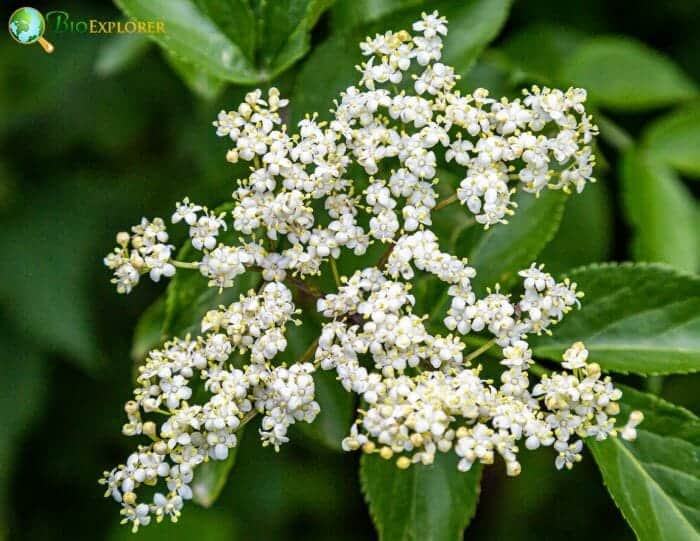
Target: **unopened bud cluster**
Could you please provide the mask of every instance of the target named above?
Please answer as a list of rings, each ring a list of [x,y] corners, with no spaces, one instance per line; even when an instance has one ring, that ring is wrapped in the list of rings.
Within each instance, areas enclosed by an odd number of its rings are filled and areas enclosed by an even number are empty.
[[[148,220],[117,236],[117,247],[105,258],[119,293],[129,293],[145,273],[155,282],[181,268],[200,272],[212,288],[232,288],[244,272],[260,273],[261,285],[227,307],[208,312],[201,322],[201,335],[173,339],[149,354],[140,369],[133,400],[127,403],[124,434],[147,440],[121,465],[105,473],[102,482],[134,528],[168,517],[177,521],[185,500],[192,499],[197,466],[210,460],[225,460],[238,442],[238,431],[257,414],[262,416],[259,433],[263,445],[278,447],[287,442],[290,424],[313,421],[318,413],[313,376],[316,369],[334,370],[341,386],[363,399],[342,448],[375,453],[405,469],[413,463],[432,464],[438,452],[456,452],[462,472],[478,462],[490,465],[500,454],[510,475],[520,473],[520,448],[554,447],[556,468],[570,467],[581,458],[582,438],[604,439],[614,433],[620,393],[595,363],[587,363],[587,350],[578,342],[563,355],[563,370],[531,383],[528,370],[534,363],[527,336],[547,332],[580,302],[575,283],[557,281],[535,264],[520,272],[523,293],[516,298],[501,292],[497,284],[484,297],[477,297],[470,284],[477,272],[464,260],[442,251],[431,218],[439,208],[437,186],[442,168],[460,168],[464,175],[449,201],[459,200],[485,228],[505,221],[516,209],[511,195],[518,189],[537,194],[546,188],[580,192],[591,178],[594,159],[590,144],[597,130],[584,110],[585,90],[532,88],[520,99],[491,99],[484,88],[462,95],[454,69],[440,62],[447,21],[436,13],[423,15],[410,32],[386,32],[360,44],[364,56],[359,83],[341,93],[329,122],[320,122],[316,114],[300,121],[297,132],[290,135],[280,113],[287,104],[276,89],[250,92],[236,110],[219,114],[215,131],[233,142],[227,161],[250,163],[250,175],[237,181],[231,213],[210,210],[186,198],[177,204],[171,222],[188,225],[191,247],[202,254],[197,261],[177,261],[163,219]],[[326,318],[319,339],[300,360],[286,357],[288,327],[301,324],[290,286],[316,298],[318,311]],[[444,318],[444,334],[433,334],[426,316],[415,314],[411,282],[417,274],[432,275],[444,283],[452,303]],[[375,241],[388,244],[379,262],[340,278],[335,263],[344,249],[360,257]],[[486,351],[505,367],[498,382],[484,379],[474,359]],[[307,280],[331,268],[337,277],[337,291],[323,294]],[[471,352],[462,337],[484,333],[483,346]],[[633,439],[642,416],[636,412],[621,433]],[[152,487],[150,500],[141,496],[143,486]]]

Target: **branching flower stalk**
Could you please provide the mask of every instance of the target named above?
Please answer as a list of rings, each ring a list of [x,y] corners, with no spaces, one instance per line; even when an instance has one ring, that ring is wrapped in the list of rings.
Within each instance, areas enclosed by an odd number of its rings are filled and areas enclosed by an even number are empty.
[[[287,103],[276,90],[250,92],[236,110],[218,114],[216,133],[233,141],[226,160],[251,164],[251,175],[238,181],[230,214],[208,210],[186,198],[177,204],[171,222],[188,224],[191,246],[202,254],[197,262],[176,261],[164,219],[146,220],[117,236],[117,247],[105,258],[118,292],[129,293],[146,273],[154,282],[179,272],[199,272],[214,289],[232,288],[243,272],[260,272],[264,285],[241,295],[238,301],[205,314],[198,337],[175,338],[149,353],[139,372],[133,399],[127,403],[123,434],[145,438],[124,463],[105,473],[101,481],[135,530],[153,520],[178,519],[199,465],[210,460],[225,460],[238,442],[237,431],[259,413],[261,445],[277,449],[288,441],[288,426],[298,422],[313,422],[319,411],[313,377],[316,370],[333,370],[344,389],[360,396],[364,403],[342,444],[344,449],[375,453],[404,469],[416,463],[431,464],[438,453],[456,453],[461,471],[502,458],[509,476],[520,473],[520,448],[554,447],[556,468],[570,468],[581,459],[582,439],[614,436],[620,393],[596,363],[588,363],[586,347],[577,342],[563,354],[562,371],[542,375],[531,385],[532,352],[527,337],[547,332],[578,304],[582,295],[570,281],[558,282],[535,263],[520,272],[523,293],[516,297],[501,292],[497,284],[479,299],[470,285],[477,272],[467,261],[442,251],[432,225],[432,213],[458,200],[484,228],[505,222],[516,211],[512,196],[518,189],[538,195],[544,189],[581,192],[592,179],[594,160],[591,143],[598,130],[584,110],[585,90],[525,89],[522,100],[492,99],[484,88],[462,95],[453,69],[440,62],[447,21],[435,11],[413,24],[414,35],[402,30],[369,38],[359,46],[368,60],[359,66],[360,82],[341,93],[328,124],[308,115],[291,135],[279,115]],[[436,276],[445,286],[452,302],[444,320],[444,334],[431,334],[425,317],[415,313],[411,282],[418,274]],[[286,356],[288,326],[304,324],[304,315],[295,305],[292,288],[313,299],[325,320],[320,335],[299,361]],[[377,263],[342,277],[335,262],[344,250],[361,257],[374,242],[387,244]],[[439,170],[451,161],[465,173],[454,194],[438,202]],[[501,382],[481,378],[481,366],[471,365],[480,354],[497,347],[501,349]],[[337,290],[323,293],[309,281],[325,269],[333,272]],[[469,353],[461,337],[474,332],[492,335],[483,346]],[[632,439],[642,416],[636,411],[620,434]],[[240,240],[235,246],[222,243],[222,232],[232,229]],[[193,387],[202,386],[206,398],[195,400]],[[150,499],[142,495],[144,487],[153,487]]]

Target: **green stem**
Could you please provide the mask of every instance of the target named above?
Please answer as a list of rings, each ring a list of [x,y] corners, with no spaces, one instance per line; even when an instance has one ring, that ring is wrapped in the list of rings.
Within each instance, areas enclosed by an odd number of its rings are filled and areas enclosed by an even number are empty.
[[[395,242],[391,242],[387,247],[380,257],[376,265],[378,269],[382,270],[386,264],[395,246]]]
[[[256,416],[258,412],[254,409],[253,409],[245,415],[241,420],[238,430],[239,430],[246,424]]]
[[[291,276],[287,276],[285,280],[288,284],[296,288],[300,291],[314,298],[320,298],[324,296],[324,293],[314,286],[298,278]]]
[[[489,350],[496,342],[496,337],[483,344],[481,347],[480,347],[469,354],[464,360],[465,364],[468,363],[477,358],[482,354]]]
[[[317,337],[309,346],[302,355],[302,356],[299,360],[299,362],[303,363],[311,360],[315,355],[315,353],[318,348],[319,338]]]
[[[335,283],[338,288],[341,286],[341,282],[339,274],[335,260],[332,256],[330,259],[330,264],[334,279]]]
[[[457,201],[458,197],[456,193],[446,198],[439,201],[434,208],[433,211],[438,211],[444,208]]]
[[[195,270],[199,268],[199,262],[186,262],[174,260],[169,261],[176,267],[178,268],[189,269]]]

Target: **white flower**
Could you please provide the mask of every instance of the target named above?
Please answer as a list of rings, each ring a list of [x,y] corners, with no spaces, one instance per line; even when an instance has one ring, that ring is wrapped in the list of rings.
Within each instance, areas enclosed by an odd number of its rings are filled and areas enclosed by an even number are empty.
[[[185,197],[183,201],[176,204],[176,210],[171,219],[172,223],[177,223],[183,220],[189,225],[193,225],[197,220],[197,212],[201,211],[204,207],[190,202],[189,198]]]
[[[245,272],[245,264],[250,263],[250,256],[244,251],[237,248],[221,245],[203,257],[199,267],[200,272],[209,279],[209,284],[221,288],[231,287],[235,277]]]
[[[447,35],[447,20],[445,17],[441,17],[437,11],[430,14],[422,13],[422,19],[413,24],[413,30],[420,32],[427,38],[431,38],[435,37],[439,34],[443,35]]]
[[[578,440],[572,444],[561,443],[560,446],[558,441],[555,448],[560,452],[555,461],[556,468],[561,469],[565,467],[570,470],[575,463],[580,461],[582,457],[581,453],[583,444],[582,440]]]
[[[191,225],[189,233],[192,240],[192,246],[198,250],[204,249],[211,250],[216,246],[217,238],[220,229],[226,230],[227,228],[222,215],[217,216],[212,213],[202,216],[195,222]]]
[[[644,414],[640,411],[636,410],[631,412],[628,421],[621,431],[620,434],[622,438],[628,441],[634,441],[637,437],[637,432],[636,428],[644,419]]]
[[[572,370],[586,367],[586,361],[588,357],[588,352],[582,342],[577,342],[568,349],[566,351],[563,355],[564,362],[562,362],[562,366],[567,369]]]

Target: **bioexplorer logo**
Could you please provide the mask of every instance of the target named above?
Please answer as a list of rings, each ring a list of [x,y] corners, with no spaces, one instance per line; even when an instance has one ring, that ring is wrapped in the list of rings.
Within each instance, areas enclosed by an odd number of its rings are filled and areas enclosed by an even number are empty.
[[[13,12],[9,20],[8,26],[10,34],[18,43],[25,45],[39,43],[46,53],[54,52],[54,46],[47,40],[43,36],[47,29],[57,34],[65,33],[92,34],[161,34],[166,32],[164,21],[155,20],[142,20],[130,19],[126,21],[74,18],[65,10],[48,11],[44,17],[40,11],[32,7],[21,7]]]
[[[54,52],[54,46],[47,40],[43,36],[46,29],[46,23],[44,18],[41,13],[37,9],[30,7],[21,7],[14,11],[10,16],[8,26],[10,34],[18,43],[25,45],[30,45],[38,42],[45,52],[50,53]]]

